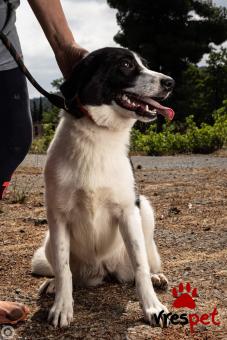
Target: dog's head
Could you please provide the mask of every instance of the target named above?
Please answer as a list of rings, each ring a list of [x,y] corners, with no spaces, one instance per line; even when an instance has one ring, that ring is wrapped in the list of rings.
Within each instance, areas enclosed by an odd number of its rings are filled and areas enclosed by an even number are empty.
[[[92,118],[98,125],[107,126],[115,119],[127,119],[131,118],[145,122],[155,120],[158,112],[171,120],[175,114],[172,109],[163,106],[156,100],[160,101],[167,98],[172,91],[174,86],[174,80],[166,75],[156,72],[150,70],[146,67],[138,56],[129,50],[121,48],[104,48],[95,51],[89,54],[76,65],[70,78],[63,83],[61,90],[66,99],[67,107],[73,111],[78,99],[83,106],[89,113]]]

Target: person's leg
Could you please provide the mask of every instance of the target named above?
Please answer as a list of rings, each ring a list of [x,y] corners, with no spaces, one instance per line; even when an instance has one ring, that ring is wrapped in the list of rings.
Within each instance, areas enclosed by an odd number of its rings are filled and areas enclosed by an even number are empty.
[[[18,68],[6,71],[0,71],[0,201],[4,190],[11,178],[14,171],[24,158],[28,152],[32,139],[32,125],[29,104],[29,100],[26,81],[24,76]],[[15,302],[4,301],[0,301],[0,324],[14,324],[21,320],[25,320],[29,311],[27,307]]]
[[[13,173],[26,156],[32,141],[32,124],[27,86],[25,77],[18,68],[0,72],[0,200],[4,190],[11,178]]]

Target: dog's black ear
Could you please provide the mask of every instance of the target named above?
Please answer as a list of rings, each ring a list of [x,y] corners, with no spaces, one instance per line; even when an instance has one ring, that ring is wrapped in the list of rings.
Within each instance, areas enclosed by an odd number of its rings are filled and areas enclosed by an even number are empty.
[[[80,67],[80,63],[82,63],[82,61],[80,61],[74,68],[69,78],[63,82],[63,83],[60,87],[60,89],[64,97],[68,100],[73,98],[76,94],[78,92],[79,78],[81,78],[80,72],[81,74]]]
[[[69,100],[78,95],[81,88],[83,88],[84,84],[87,84],[91,77],[92,77],[98,66],[98,58],[96,58],[91,54],[89,54],[77,64],[76,65],[73,70],[72,73],[68,79],[64,81],[64,82],[60,87],[60,89],[62,93],[66,100]]]

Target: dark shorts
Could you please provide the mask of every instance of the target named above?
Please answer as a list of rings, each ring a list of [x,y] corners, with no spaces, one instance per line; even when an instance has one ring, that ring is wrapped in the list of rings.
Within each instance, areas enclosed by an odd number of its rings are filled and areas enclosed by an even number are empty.
[[[27,86],[25,77],[19,69],[15,68],[7,71],[0,71],[0,191],[4,182],[10,181],[12,174],[25,157],[30,147],[32,140],[32,124]],[[1,198],[1,191],[0,193],[0,200]]]

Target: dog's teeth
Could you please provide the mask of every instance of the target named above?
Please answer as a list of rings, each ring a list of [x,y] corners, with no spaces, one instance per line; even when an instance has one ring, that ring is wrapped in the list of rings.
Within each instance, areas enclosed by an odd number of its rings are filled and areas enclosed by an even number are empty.
[[[149,111],[149,106],[147,104],[145,107],[145,111]]]

